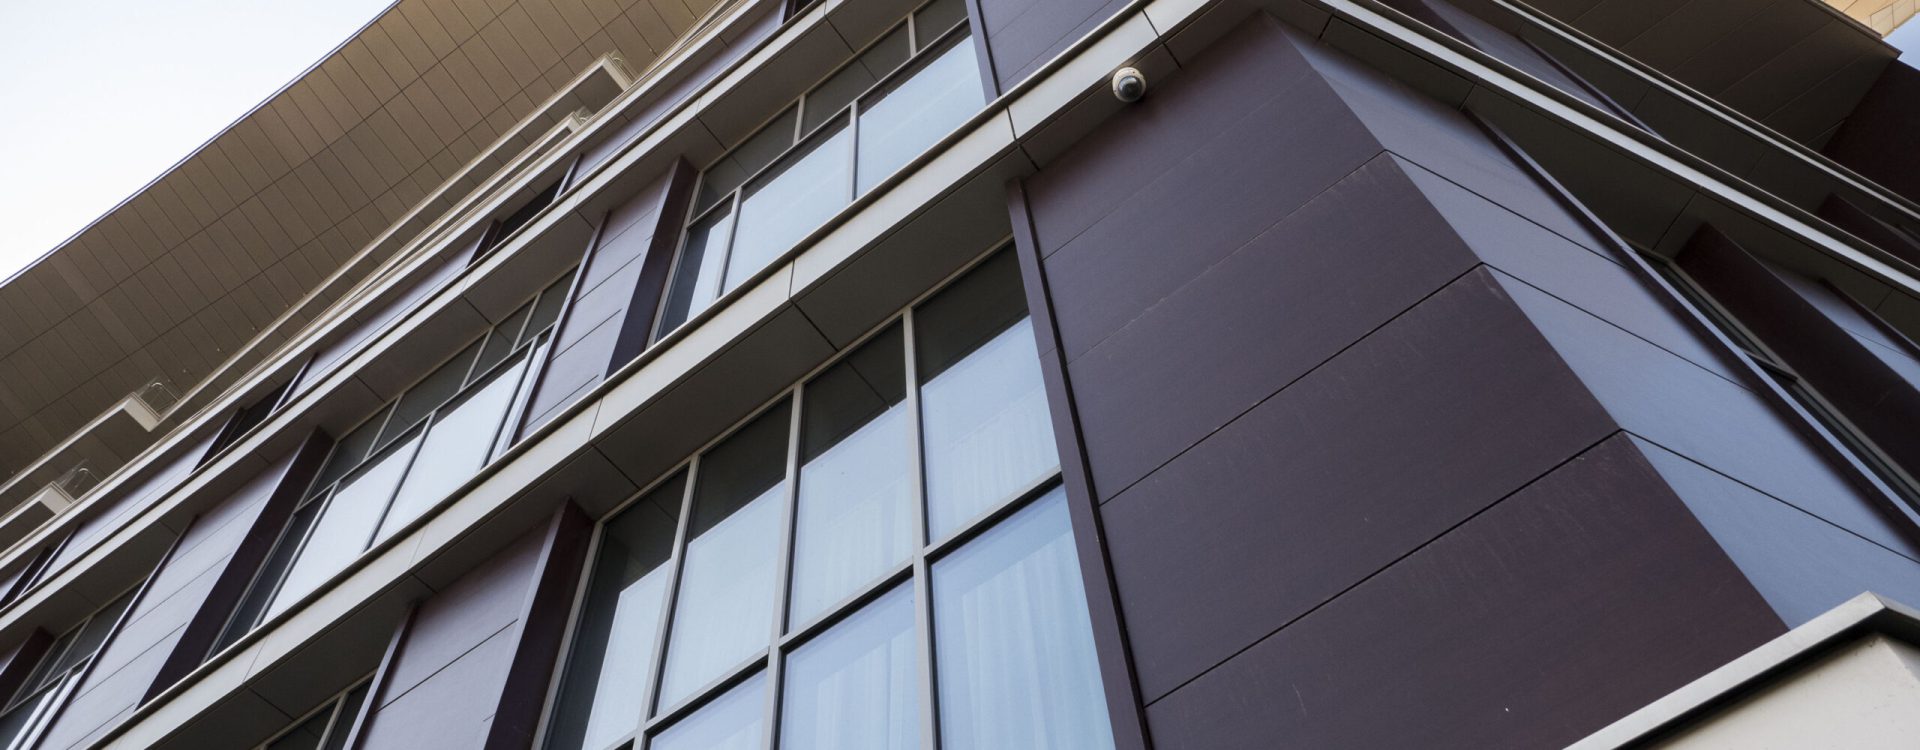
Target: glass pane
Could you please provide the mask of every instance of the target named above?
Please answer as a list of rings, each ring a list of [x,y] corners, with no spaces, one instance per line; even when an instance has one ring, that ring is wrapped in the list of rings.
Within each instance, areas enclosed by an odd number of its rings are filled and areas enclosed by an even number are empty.
[[[650,745],[650,750],[760,750],[764,742],[764,703],[765,673],[760,673],[748,679],[657,736]]]
[[[779,745],[788,750],[902,750],[918,746],[918,694],[912,586],[909,582],[894,590],[795,651],[788,659]]]
[[[963,0],[935,0],[915,13],[916,36],[923,48],[937,40],[941,34],[964,22],[967,17],[967,11]]]
[[[295,511],[271,554],[262,567],[246,596],[238,606],[232,619],[210,653],[216,653],[246,634],[261,620],[267,605],[272,599],[276,586],[292,563],[307,532],[325,505],[324,499],[314,499]]]
[[[27,680],[23,682],[18,694],[30,693],[53,681],[57,674],[54,670],[55,665],[80,633],[80,628],[76,627],[69,630],[57,639],[44,654]]]
[[[806,385],[803,413],[792,604],[788,622],[797,625],[811,620],[830,605],[846,597],[909,557],[914,541],[910,466],[913,444],[905,401],[906,391],[902,333],[897,324]]]
[[[672,706],[768,645],[772,627],[785,480],[786,449],[789,427],[789,406],[783,403],[754,420],[704,456],[699,464],[689,539],[671,634],[662,693],[662,706]]]
[[[313,486],[315,494],[352,470],[369,454],[380,429],[386,418],[388,408],[383,408],[379,413],[362,423],[337,441],[327,465],[317,478]]]
[[[715,204],[760,170],[770,164],[795,143],[796,109],[789,107],[760,130],[737,146],[718,162],[709,167],[704,174],[696,211]]]
[[[846,206],[851,200],[848,178],[850,137],[844,124],[829,124],[778,166],[748,186],[743,193],[739,222],[727,263],[723,293],[738,286]]]
[[[475,475],[485,464],[525,368],[525,361],[521,360],[498,373],[492,379],[470,389],[463,399],[444,409],[429,428],[413,466],[408,472],[375,536],[377,542],[406,525]]]
[[[539,333],[545,330],[556,321],[565,302],[573,273],[569,272],[544,290],[536,303],[531,319],[521,334],[518,343],[523,344],[530,340]]]
[[[906,25],[902,24],[868,49],[847,66],[843,68],[806,95],[803,105],[805,116],[802,123],[803,133],[809,133],[835,115],[840,114],[847,105],[909,59],[912,54]]]
[[[916,311],[916,351],[921,389],[930,534],[939,539],[1057,470],[1058,461],[1030,319],[1026,317],[1017,266],[1011,252],[1005,252],[989,260]]]
[[[324,746],[325,750],[344,750],[353,726],[364,706],[372,683],[363,683],[343,697],[343,704],[336,720],[329,732]]]
[[[331,703],[327,710],[321,711],[289,732],[268,745],[266,750],[318,750],[322,741],[333,712]]]
[[[337,573],[365,550],[420,440],[420,433],[416,431],[395,444],[381,457],[371,460],[367,468],[343,481],[323,510],[315,527],[263,617],[271,617]]]
[[[942,746],[951,750],[1018,747],[1040,750],[1104,750],[1113,744],[1091,633],[1091,626],[1063,491],[1057,488],[935,565],[932,578]]]
[[[133,592],[128,591],[89,618],[65,652],[47,673],[51,676],[56,676],[84,662],[99,650],[131,599]]]
[[[496,365],[503,361],[514,349],[517,344],[517,337],[524,327],[531,311],[531,303],[516,310],[500,323],[496,325],[487,339],[478,361],[464,382],[471,382],[483,376]]]
[[[670,569],[669,562],[685,487],[684,474],[666,482],[607,523],[560,696],[555,705],[552,733],[545,747],[555,750],[599,750],[638,728],[648,702],[655,650]]]
[[[382,432],[382,443],[389,442],[401,436],[459,391],[469,370],[479,346],[477,342],[463,350],[413,386],[396,403],[392,417]]]
[[[973,45],[964,36],[934,54],[934,58],[919,69],[891,84],[889,89],[864,100],[860,108],[857,192],[863,193],[919,155],[981,109],[984,99]]]
[[[732,227],[732,211],[730,206],[724,206],[689,226],[685,245],[662,313],[657,336],[664,336],[709,305],[719,295],[719,281],[727,243]]]

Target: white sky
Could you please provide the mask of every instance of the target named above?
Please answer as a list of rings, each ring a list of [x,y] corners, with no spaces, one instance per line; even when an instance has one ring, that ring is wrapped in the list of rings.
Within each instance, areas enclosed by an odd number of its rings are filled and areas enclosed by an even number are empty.
[[[0,280],[12,275],[135,192],[318,61],[385,8],[392,0],[0,0]]]

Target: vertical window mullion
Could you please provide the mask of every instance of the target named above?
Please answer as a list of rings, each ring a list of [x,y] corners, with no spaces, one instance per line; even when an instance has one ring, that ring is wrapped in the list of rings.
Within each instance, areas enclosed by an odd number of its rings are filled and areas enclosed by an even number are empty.
[[[787,445],[783,528],[780,555],[776,563],[781,570],[776,577],[775,607],[771,625],[766,672],[769,681],[763,723],[762,747],[768,750],[775,748],[779,729],[784,665],[782,636],[787,631],[791,597],[799,483],[799,450],[804,404],[804,386],[795,386],[790,395],[790,421]]]
[[[936,682],[932,624],[932,597],[926,553],[930,538],[924,477],[924,444],[921,431],[921,411],[916,360],[916,332],[913,311],[910,307],[902,314],[904,370],[908,416],[908,433],[913,445],[909,467],[914,523],[912,574],[917,642],[919,717],[921,747],[937,750],[939,746]]]
[[[420,434],[415,439],[403,466],[397,476],[383,503],[379,516],[371,526],[367,537],[360,544],[361,553],[373,546],[387,517],[391,513],[393,505],[425,443],[427,435],[444,405],[431,411],[418,423]]]
[[[701,310],[726,293],[726,276],[733,257],[734,243],[739,225],[744,192],[747,183],[743,182],[741,186],[735,188],[729,197],[729,218],[727,222],[726,241],[717,260],[720,265],[715,271],[715,277],[719,281]],[[689,320],[699,313],[689,312]]]
[[[859,106],[860,100],[857,96],[853,101],[848,104],[849,133],[846,176],[848,204],[859,198],[858,185],[858,156],[860,143],[859,124]]]
[[[694,492],[699,478],[701,457],[697,455],[688,463],[682,500],[670,559],[667,564],[671,566],[658,625],[646,699],[647,705],[642,707],[639,724],[632,747],[638,749],[651,740],[645,734],[661,703],[660,696],[664,682],[668,643],[672,636],[673,619],[679,602],[679,589],[683,572],[693,507]]]

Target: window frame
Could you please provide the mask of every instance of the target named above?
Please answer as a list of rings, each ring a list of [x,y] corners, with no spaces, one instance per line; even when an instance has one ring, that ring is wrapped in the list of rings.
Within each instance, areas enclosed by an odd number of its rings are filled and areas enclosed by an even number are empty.
[[[923,44],[919,37],[919,15],[944,0],[924,0],[837,66],[812,83],[802,94],[781,106],[725,152],[702,168],[693,182],[686,215],[679,224],[674,253],[666,273],[664,290],[656,304],[647,341],[658,343],[730,294],[725,282],[732,262],[746,189],[773,172],[790,166],[789,160],[810,147],[837,123],[848,136],[846,163],[847,206],[859,200],[859,123],[862,103],[914,74],[953,46],[971,42],[970,12],[961,14],[958,20]],[[673,298],[672,291],[684,261],[692,227],[722,213],[730,217],[725,226],[725,242],[717,248],[720,256],[702,262],[719,262],[713,273],[719,284],[709,298],[692,302],[686,317],[669,327],[665,317]],[[806,100],[846,69],[861,63],[862,57],[904,29],[906,34],[908,55],[902,62],[841,104],[832,115],[808,129]],[[764,132],[780,124],[791,114],[793,135],[784,147],[764,164],[742,176],[729,190],[704,205],[701,199],[711,172]],[[764,267],[745,277],[735,289],[746,288]],[[891,175],[876,182],[883,185]],[[776,259],[793,248],[785,248]],[[812,0],[800,0],[803,7]]]
[[[680,481],[679,509],[672,545],[663,563],[667,574],[639,722],[633,730],[590,750],[639,749],[743,683],[763,676],[768,680],[762,723],[765,741],[777,744],[784,704],[785,664],[794,652],[904,585],[910,588],[915,621],[918,736],[922,747],[938,748],[940,737],[932,571],[934,565],[1065,485],[1065,463],[1058,455],[1052,469],[996,499],[944,536],[934,537],[928,505],[924,417],[916,340],[923,334],[914,328],[915,311],[990,260],[1016,252],[1010,237],[1003,239],[860,336],[714,436],[597,519],[587,554],[588,564],[571,605],[565,637],[536,731],[540,747],[554,736],[556,707],[566,693],[569,668],[579,653],[576,638],[588,609],[609,527],[623,514],[661,489]],[[914,531],[909,555],[802,622],[791,620],[803,430],[806,390],[815,380],[897,326],[901,332],[907,416],[913,446],[908,471]],[[788,425],[773,617],[768,645],[670,704],[662,694],[695,514],[703,460],[713,450],[762,417],[786,408]],[[1114,709],[1103,694],[1092,697],[1111,713]],[[1021,320],[1035,319],[1030,309]]]
[[[370,673],[353,681],[345,688],[331,695],[317,707],[292,719],[287,725],[260,742],[252,746],[252,750],[267,750],[270,746],[301,728],[305,723],[323,713],[330,713],[328,722],[316,744],[316,748],[326,748],[335,731],[345,731],[351,733],[365,714],[367,706],[375,699],[372,691],[375,674]],[[352,717],[344,717],[346,698],[361,687],[366,687],[370,690]],[[343,718],[348,720],[345,724],[340,723]]]
[[[228,612],[202,663],[209,661],[278,616],[272,608],[340,488],[398,450],[410,452],[376,521],[354,562],[383,543],[379,533],[429,433],[444,413],[465,403],[467,398],[514,368],[521,368],[513,394],[489,444],[481,469],[489,466],[518,440],[521,412],[529,401],[525,392],[537,384],[538,368],[567,314],[579,270],[577,266],[546,284],[479,336],[463,345],[335,439],[288,515],[258,567],[252,572],[233,610]],[[411,423],[388,435],[394,413],[402,400],[450,364],[470,354],[458,386]],[[373,439],[355,462],[326,479],[344,440],[377,421]],[[263,584],[272,587],[252,621],[239,631],[241,614]],[[489,343],[502,336],[511,343],[506,353],[483,368],[479,366]],[[562,298],[552,318],[533,331],[534,317],[550,294]],[[269,562],[289,542],[296,546],[286,565],[268,580]],[[294,522],[302,511],[319,504],[313,520],[294,534]],[[397,528],[389,537],[396,537],[419,519]],[[518,318],[510,334],[501,325]]]

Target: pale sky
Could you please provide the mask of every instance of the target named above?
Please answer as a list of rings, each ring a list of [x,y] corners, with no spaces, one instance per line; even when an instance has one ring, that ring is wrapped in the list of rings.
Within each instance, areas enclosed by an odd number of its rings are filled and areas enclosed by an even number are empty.
[[[0,280],[11,276],[135,192],[321,59],[391,4],[392,0],[0,0]]]

